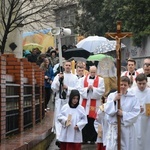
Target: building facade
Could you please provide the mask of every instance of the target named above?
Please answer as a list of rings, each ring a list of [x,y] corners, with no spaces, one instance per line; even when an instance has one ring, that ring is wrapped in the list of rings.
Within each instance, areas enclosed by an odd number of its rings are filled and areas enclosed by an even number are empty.
[[[75,18],[77,10],[77,3],[65,3],[67,4],[62,7],[59,7],[54,10],[55,14],[55,19],[56,27],[60,27],[69,28],[71,29],[71,35],[67,36],[62,36],[61,39],[61,45],[65,45],[67,46],[71,45],[73,46],[77,44],[77,35],[75,33],[74,28],[73,24],[74,25],[76,20]],[[57,38],[56,40],[56,46],[57,44]]]

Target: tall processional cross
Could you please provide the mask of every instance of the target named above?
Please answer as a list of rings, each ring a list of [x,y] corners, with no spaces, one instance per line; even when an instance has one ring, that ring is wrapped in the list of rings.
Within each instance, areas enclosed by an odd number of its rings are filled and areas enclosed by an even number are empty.
[[[128,37],[131,37],[132,35],[132,33],[130,32],[121,32],[121,27],[122,23],[123,22],[119,21],[117,23],[117,29],[116,33],[114,32],[115,33],[108,32],[104,35],[107,37],[109,37],[116,40],[116,59],[117,63],[116,61],[117,65],[117,90],[119,94],[120,92],[120,85],[121,69],[121,39]],[[117,118],[117,122],[118,126],[117,124],[118,134],[118,145],[117,149],[120,150],[121,150],[121,118],[118,114]],[[120,102],[120,100],[118,100],[118,109],[121,109]]]

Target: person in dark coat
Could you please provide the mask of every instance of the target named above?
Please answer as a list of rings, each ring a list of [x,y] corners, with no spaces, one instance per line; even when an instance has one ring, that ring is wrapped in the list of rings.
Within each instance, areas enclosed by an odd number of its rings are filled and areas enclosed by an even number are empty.
[[[33,49],[31,55],[30,54],[27,58],[29,62],[32,62],[36,63],[38,57],[37,50],[35,49]]]
[[[51,66],[48,58],[45,58],[43,63],[42,63],[40,67],[44,72],[45,70],[45,78],[44,82],[45,92],[45,111],[49,110],[49,108],[47,108],[47,105],[50,99],[52,93],[51,86],[52,83],[54,78],[53,68]]]

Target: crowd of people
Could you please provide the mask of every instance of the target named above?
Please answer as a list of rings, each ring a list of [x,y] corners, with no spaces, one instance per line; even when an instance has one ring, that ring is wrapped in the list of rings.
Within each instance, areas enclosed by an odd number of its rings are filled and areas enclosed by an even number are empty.
[[[117,117],[120,116],[121,130],[121,150],[149,150],[150,144],[149,140],[150,130],[150,62],[150,58],[144,59],[142,68],[136,68],[136,61],[133,59],[128,59],[126,68],[127,70],[121,73],[120,82],[120,92],[117,91],[117,85],[115,85],[106,93],[107,84],[101,74],[98,74],[98,67],[95,65],[87,66],[86,62],[76,62],[75,66],[73,66],[71,61],[63,59],[63,72],[59,70],[59,63],[58,54],[55,49],[51,49],[48,56],[47,54],[39,64],[40,68],[45,71],[45,111],[48,111],[47,105],[52,95],[54,96],[55,107],[54,114],[54,120],[53,131],[56,135],[56,145],[62,150],[81,150],[81,145],[85,143],[92,144],[97,143],[97,150],[117,150],[117,142],[118,132],[117,128],[118,122]],[[118,108],[118,101],[120,101],[120,108]],[[117,77],[115,75],[115,81],[117,81]]]

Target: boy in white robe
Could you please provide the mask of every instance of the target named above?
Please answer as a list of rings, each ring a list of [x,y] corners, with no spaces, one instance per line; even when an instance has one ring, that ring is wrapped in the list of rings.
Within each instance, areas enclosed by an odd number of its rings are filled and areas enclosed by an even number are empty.
[[[60,113],[57,118],[60,123],[62,124],[61,133],[59,137],[59,141],[61,142],[60,149],[63,150],[81,150],[82,136],[82,131],[83,127],[87,124],[87,119],[86,114],[84,109],[79,103],[80,98],[80,94],[78,90],[72,90],[69,98],[69,102],[63,106]]]
[[[107,99],[107,103],[105,104],[104,105],[104,112],[108,115],[107,119],[108,119],[109,126],[106,143],[106,150],[117,150],[117,116],[118,114],[121,118],[121,150],[136,150],[136,146],[135,131],[134,124],[136,121],[140,112],[140,107],[139,103],[136,98],[132,91],[128,91],[128,90],[130,83],[130,79],[126,76],[122,76],[121,78],[120,89],[120,93],[115,92],[110,94]],[[121,109],[118,109],[118,101],[120,98]]]
[[[53,130],[56,134],[56,143],[55,143],[59,148],[59,143],[58,139],[60,134],[61,126],[60,122],[58,122],[57,117],[57,116],[60,112],[61,109],[64,104],[68,103],[70,93],[72,89],[78,89],[79,85],[77,76],[71,73],[71,63],[70,61],[66,61],[64,64],[64,70],[63,74],[61,73],[57,74],[54,79],[52,83],[51,87],[54,93],[55,91],[56,95],[55,100],[55,104],[54,121],[54,125]],[[63,78],[63,81],[62,91],[61,91],[60,90],[60,79]],[[63,98],[61,93],[62,93],[63,90],[65,92],[66,96]]]
[[[148,104],[150,105],[150,88],[148,87],[147,86],[147,76],[144,74],[139,74],[136,78],[137,87],[136,87],[132,89],[135,94],[137,97],[139,101],[141,107],[141,111],[137,121],[135,124],[135,126],[137,137],[137,141],[138,145],[136,150],[149,150],[150,148],[150,117],[150,113],[148,116],[146,109],[146,105]],[[150,106],[149,107],[149,114],[150,112]]]

